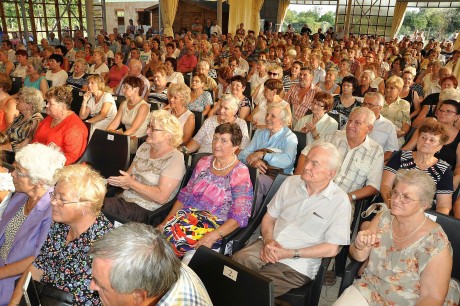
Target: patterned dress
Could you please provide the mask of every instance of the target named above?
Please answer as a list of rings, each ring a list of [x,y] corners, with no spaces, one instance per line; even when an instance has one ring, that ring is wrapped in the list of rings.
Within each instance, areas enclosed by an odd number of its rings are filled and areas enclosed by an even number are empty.
[[[69,230],[69,225],[56,222],[52,224],[47,238],[42,248],[33,265],[44,272],[41,282],[52,285],[63,291],[72,292],[75,297],[75,305],[101,305],[98,293],[88,289],[92,278],[92,272],[91,268],[92,260],[88,254],[90,248],[93,242],[102,236],[112,228],[112,224],[107,220],[103,214],[99,214],[93,224],[88,229],[77,238],[66,244],[66,240]]]
[[[342,129],[346,124],[348,120],[349,116],[351,112],[355,107],[359,107],[361,106],[361,102],[359,102],[356,98],[354,101],[351,105],[347,107],[342,104],[341,101],[339,94],[338,96],[334,96],[334,102],[333,109],[330,113],[341,114],[340,119],[340,125],[339,129]]]
[[[389,211],[385,211],[382,215],[379,224],[377,235],[380,240],[379,245],[371,250],[369,259],[369,263],[361,279],[356,281],[353,285],[357,288],[371,306],[376,305],[415,305],[420,295],[420,276],[433,257],[440,253],[443,249],[447,247],[452,255],[452,250],[449,242],[447,236],[440,226],[436,227],[428,234],[410,246],[399,251],[394,245],[391,230],[391,221],[392,217]],[[451,280],[448,294],[446,299],[444,305],[458,305],[459,293],[459,284]]]

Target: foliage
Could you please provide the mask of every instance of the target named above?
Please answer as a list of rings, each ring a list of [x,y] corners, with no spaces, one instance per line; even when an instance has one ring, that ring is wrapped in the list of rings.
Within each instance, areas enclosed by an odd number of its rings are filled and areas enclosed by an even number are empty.
[[[322,28],[324,33],[329,26],[334,26],[335,20],[335,12],[327,12],[322,15],[318,7],[316,7],[310,11],[304,12],[298,12],[290,10],[287,11],[284,22],[285,24],[284,30],[286,28],[286,24],[292,24],[293,28],[299,33],[304,24],[307,24],[310,29],[312,29],[313,33],[316,33],[318,28]]]
[[[460,8],[451,9],[443,8],[445,9],[433,8],[424,8],[417,11],[407,11],[400,32],[401,35],[409,35],[413,34],[415,30],[423,31],[427,39],[432,37],[438,39],[447,38],[454,32],[460,29],[460,20],[458,17],[460,14]]]

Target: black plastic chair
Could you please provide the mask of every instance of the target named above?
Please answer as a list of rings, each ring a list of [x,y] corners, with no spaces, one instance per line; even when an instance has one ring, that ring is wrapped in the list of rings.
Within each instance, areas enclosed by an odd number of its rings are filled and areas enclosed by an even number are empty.
[[[453,264],[452,268],[451,277],[460,280],[460,220],[453,217],[442,214],[435,211],[431,211],[424,212],[431,218],[436,219],[435,221],[441,226],[447,235],[452,247],[453,251]],[[363,262],[359,262],[353,259],[350,264],[346,267],[339,290],[339,297],[343,292],[347,288],[352,284],[357,273]]]
[[[71,110],[77,114],[79,114],[82,104],[85,92],[77,89],[72,89],[72,97]]]
[[[307,143],[307,134],[303,132],[297,131],[293,131],[293,132],[296,136],[298,141],[297,148],[297,152],[294,166],[296,167],[297,165],[297,163],[303,149],[306,147]]]
[[[119,175],[119,170],[125,170],[129,167],[130,155],[130,141],[129,136],[114,133],[102,130],[96,129],[93,134],[91,139],[83,155],[77,163],[86,163],[93,167],[95,170],[99,171],[102,176],[106,178]]]
[[[23,84],[23,81],[21,77],[11,77],[12,85],[10,92],[9,90],[9,95],[13,95],[17,93],[18,93],[21,88]]]
[[[271,280],[223,255],[203,246],[200,246],[190,261],[189,266],[201,279],[214,305],[225,306],[263,306],[269,306],[274,304],[274,286]]]
[[[330,112],[329,111],[328,115],[333,118],[333,119],[337,121],[338,125],[338,129],[340,130],[341,121],[341,117],[342,115],[340,113]]]
[[[123,102],[127,99],[124,96],[120,95],[118,95],[112,94],[113,99],[114,98],[116,105],[116,106],[118,110],[122,103]]]
[[[197,134],[197,133],[201,127],[205,119],[202,112],[194,111],[192,111],[195,117],[195,128],[193,134],[193,136]]]

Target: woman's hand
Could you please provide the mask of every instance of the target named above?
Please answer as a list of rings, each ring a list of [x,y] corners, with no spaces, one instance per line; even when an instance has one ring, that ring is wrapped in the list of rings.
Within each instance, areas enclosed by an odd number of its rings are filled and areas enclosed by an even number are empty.
[[[361,250],[370,248],[377,245],[380,241],[380,238],[378,238],[376,233],[368,230],[365,230],[358,232],[357,236],[354,242],[354,245],[357,250]]]
[[[107,179],[108,183],[113,186],[120,187],[126,190],[131,189],[132,183],[136,180],[128,173],[120,170],[119,173],[120,171],[121,176],[112,176]]]
[[[310,122],[311,123],[306,123],[304,127],[303,127],[301,131],[305,133],[311,133],[315,135],[317,134],[316,129],[316,125]]]
[[[218,232],[218,229],[214,229],[216,230],[206,233],[200,240],[199,239],[195,245],[195,249],[202,245],[207,247],[210,248],[211,248],[214,243],[221,238]]]

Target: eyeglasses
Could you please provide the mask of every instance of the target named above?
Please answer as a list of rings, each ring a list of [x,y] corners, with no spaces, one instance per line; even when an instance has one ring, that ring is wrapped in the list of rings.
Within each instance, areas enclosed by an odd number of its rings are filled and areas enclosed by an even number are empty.
[[[60,198],[58,198],[54,192],[49,192],[50,198],[52,203],[53,201],[55,202],[59,205],[57,206],[63,207],[64,205],[80,203],[87,202],[85,201],[65,201]]]
[[[364,107],[371,108],[379,106],[380,105],[376,105],[369,103],[363,102],[362,105]]]
[[[411,202],[417,201],[421,201],[419,200],[417,200],[410,197],[406,194],[402,193],[399,193],[397,190],[393,189],[390,194],[392,199],[394,200],[399,197],[403,204],[407,204]]]
[[[268,75],[271,76],[277,76],[280,74],[273,72],[268,72]]]
[[[323,105],[320,101],[316,100],[313,100],[312,103],[312,105],[315,105],[323,108],[325,107],[324,104]]]
[[[162,129],[155,129],[154,126],[155,125],[149,124],[148,123],[147,128],[154,132],[157,131],[165,131]]]
[[[23,177],[28,177],[30,176],[26,174],[22,172],[21,172],[17,166],[14,166],[14,170],[18,176]]]
[[[439,109],[438,112],[441,113],[450,115],[453,114],[458,114],[454,111],[448,110]]]

